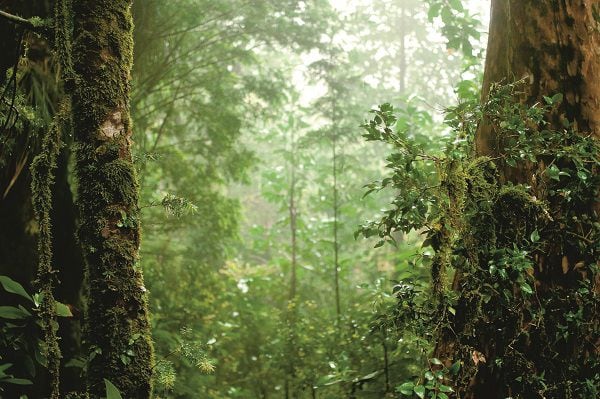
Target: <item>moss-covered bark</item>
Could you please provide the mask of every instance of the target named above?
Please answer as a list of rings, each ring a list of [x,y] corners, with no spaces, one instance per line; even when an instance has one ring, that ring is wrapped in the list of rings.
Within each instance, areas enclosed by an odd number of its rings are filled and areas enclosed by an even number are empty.
[[[588,381],[592,385],[600,363],[589,359],[598,355],[598,337],[582,336],[579,342],[558,337],[555,330],[562,315],[578,312],[577,301],[594,296],[580,294],[581,278],[577,269],[583,265],[592,266],[598,262],[568,240],[565,223],[578,223],[576,216],[597,220],[598,203],[561,205],[548,199],[549,195],[542,190],[535,197],[518,183],[536,188],[535,176],[541,166],[530,162],[523,162],[515,167],[498,160],[498,189],[494,189],[494,205],[485,221],[471,218],[467,231],[475,232],[464,238],[471,253],[489,252],[489,248],[510,248],[530,239],[532,233],[542,229],[537,222],[549,219],[552,227],[545,227],[546,246],[534,253],[535,266],[532,270],[538,319],[533,322],[515,302],[513,313],[506,314],[504,319],[490,320],[497,306],[494,298],[490,305],[477,305],[478,296],[465,275],[457,272],[453,286],[461,297],[451,328],[442,333],[434,354],[446,362],[473,357],[474,361],[465,360],[463,368],[470,370],[456,388],[458,398],[481,399],[513,397],[577,397],[574,381]],[[566,1],[548,0],[492,0],[492,15],[483,89],[483,100],[487,99],[491,86],[498,82],[510,83],[522,79],[526,82],[520,100],[530,106],[537,103],[545,104],[544,96],[562,93],[565,98],[548,117],[550,123],[544,128],[566,134],[565,121],[571,121],[574,130],[585,136],[600,137],[600,34],[597,17],[600,11],[600,2],[585,0]],[[478,155],[503,158],[504,138],[500,127],[485,119],[479,126],[476,141]],[[581,312],[581,326],[597,324],[597,314]],[[568,208],[576,220],[553,222],[562,216],[560,205]],[[527,380],[529,384],[524,393],[511,390],[511,386]],[[487,272],[487,262],[483,266],[476,255],[471,263]],[[518,362],[502,356],[509,352],[519,353]],[[530,388],[536,378],[540,381],[537,393]],[[546,209],[539,205],[546,200],[553,220]],[[577,331],[571,327],[571,337],[577,337]],[[496,330],[494,325],[503,322],[503,328]],[[506,341],[511,336],[518,336],[520,340]],[[507,326],[512,326],[517,330],[512,334]],[[558,364],[564,365],[563,371],[556,368]]]
[[[129,99],[133,46],[132,33],[131,2],[127,0],[78,0],[73,3],[74,34],[73,63],[76,77],[73,95],[73,110],[76,153],[76,172],[78,180],[78,203],[81,221],[79,235],[88,268],[89,294],[85,340],[90,349],[91,359],[88,369],[88,386],[91,396],[96,398],[104,395],[103,377],[117,386],[124,398],[149,398],[151,394],[152,351],[145,290],[140,270],[137,266],[140,235],[137,180],[131,156],[131,138],[132,130],[129,113]]]

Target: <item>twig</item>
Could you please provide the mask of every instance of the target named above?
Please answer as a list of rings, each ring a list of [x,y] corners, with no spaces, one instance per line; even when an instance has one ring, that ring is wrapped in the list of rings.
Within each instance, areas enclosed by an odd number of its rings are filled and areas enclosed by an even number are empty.
[[[12,93],[11,100],[5,122],[0,130],[3,134],[6,130],[7,131],[12,114],[14,108],[16,112],[15,102],[17,91],[17,71],[20,59],[21,54],[21,50],[23,43],[24,32],[22,31],[20,34],[17,49],[16,48],[15,62],[12,69],[12,74],[6,86],[1,98],[4,100],[4,97],[12,83]]]
[[[40,18],[34,18],[26,19],[19,16],[8,13],[4,11],[0,10],[0,17],[1,17],[13,23],[23,27],[37,33],[47,36],[49,32],[48,26],[46,22]]]

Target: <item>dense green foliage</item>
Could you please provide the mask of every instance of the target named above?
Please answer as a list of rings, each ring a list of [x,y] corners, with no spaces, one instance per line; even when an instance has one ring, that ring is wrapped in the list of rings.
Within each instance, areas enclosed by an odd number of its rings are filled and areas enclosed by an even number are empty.
[[[422,397],[429,391],[443,399],[456,387],[464,389],[479,370],[478,363],[490,363],[489,372],[500,376],[502,389],[520,398],[547,397],[596,397],[600,383],[598,358],[593,353],[598,330],[598,298],[595,292],[600,226],[595,218],[592,206],[598,195],[599,180],[594,172],[600,165],[600,147],[596,139],[580,134],[569,121],[561,117],[562,129],[556,130],[549,121],[557,116],[554,112],[563,95],[544,97],[545,103],[527,107],[518,102],[520,88],[524,82],[492,86],[487,102],[465,101],[447,110],[446,122],[453,130],[442,153],[428,152],[409,137],[389,103],[379,106],[372,121],[364,125],[367,139],[382,141],[391,145],[395,151],[388,158],[392,175],[377,185],[378,191],[389,187],[401,190],[381,219],[361,228],[364,236],[377,235],[383,239],[392,240],[394,231],[418,231],[427,237],[423,244],[434,251],[429,261],[432,278],[432,292],[424,299],[414,299],[406,306],[405,292],[398,293],[397,321],[416,319],[417,323],[399,323],[434,342],[444,337],[454,343],[451,353],[441,352],[445,361],[456,365],[455,372],[445,375],[442,362],[435,358],[418,381],[404,383],[399,389],[404,395]],[[501,156],[495,158],[476,156],[474,149],[475,132],[483,119],[499,129]],[[534,184],[503,183],[498,170],[513,168],[525,164]],[[562,264],[563,284],[552,283],[556,270],[543,266],[541,259],[554,257]],[[447,281],[452,278],[460,285],[460,291],[451,289]],[[556,291],[574,294],[557,296]]]
[[[127,158],[121,163],[116,146],[99,143],[98,151],[87,151],[87,131],[96,127],[110,105],[125,93],[128,82],[106,78],[120,63],[87,76],[84,70],[98,67],[86,53],[100,37],[88,35],[76,43],[75,71],[71,69],[71,33],[69,1],[46,2],[31,13],[55,17],[55,40],[48,43],[29,33],[18,47],[14,68],[7,68],[6,89],[12,97],[0,105],[5,128],[0,159],[7,168],[27,162],[27,148],[43,149],[35,164],[33,195],[40,221],[41,286],[33,289],[53,292],[52,268],[60,268],[51,252],[51,234],[62,220],[50,221],[51,167],[60,155],[59,180],[73,173],[65,163],[73,140],[68,119],[60,110],[71,112],[63,91],[84,87],[76,95],[76,116],[78,189],[71,188],[82,205],[79,242],[93,265],[95,249],[112,243],[101,239],[90,247],[96,224],[108,220],[117,232],[134,232],[141,223],[145,235],[135,273],[144,271],[145,287],[131,277],[132,290],[149,290],[156,358],[152,367],[156,397],[326,397],[393,395],[394,386],[416,372],[430,349],[427,342],[396,329],[391,323],[397,298],[391,291],[397,279],[413,279],[407,290],[426,290],[425,268],[406,261],[414,254],[415,235],[397,236],[398,248],[371,252],[372,243],[355,240],[355,230],[362,220],[373,217],[386,199],[363,198],[363,186],[381,173],[382,146],[365,148],[358,130],[369,104],[392,100],[404,103],[407,120],[436,135],[442,132],[430,104],[447,103],[465,60],[477,64],[448,49],[429,22],[436,17],[423,2],[380,1],[350,4],[340,10],[325,0],[270,2],[184,0],[169,2],[154,1],[134,2],[135,42],[131,113],[134,130],[134,162],[140,181],[140,214],[135,208],[135,179]],[[27,375],[3,374],[0,385],[44,381],[37,372],[52,360],[56,376],[59,357],[53,336],[56,331],[51,295],[34,294],[31,304],[28,287],[18,289],[23,301],[7,308],[2,328],[13,349],[2,354],[26,366]],[[83,354],[68,347],[59,371],[72,377],[92,371],[92,391],[112,397],[130,388],[120,377],[95,370],[108,357],[99,346],[87,341]],[[92,267],[83,295],[92,308],[82,309],[89,321],[88,334],[106,325],[96,322],[113,313],[101,287],[112,280]],[[117,342],[114,361],[125,370],[138,364],[135,346],[147,338],[135,333]],[[107,216],[92,204],[114,202],[116,207],[126,204],[129,209]],[[463,9],[443,24],[477,24]],[[47,58],[33,58],[23,47],[47,48]],[[457,46],[451,38],[449,48],[469,47],[464,43],[478,34],[470,29]],[[115,98],[101,97],[113,82],[118,85]],[[119,265],[97,252],[105,270]],[[75,317],[65,305],[57,306],[58,316]],[[129,51],[121,51],[123,70],[127,69]],[[100,335],[121,334],[127,329],[117,327]],[[73,73],[95,81],[86,87]],[[22,287],[7,277],[8,287]],[[41,337],[31,342],[24,332]],[[433,144],[429,137],[419,136],[423,143]],[[77,23],[76,35],[87,28]],[[51,26],[45,18],[40,26]]]
[[[405,237],[400,252],[390,249],[374,254],[370,249],[373,243],[354,241],[355,228],[385,202],[363,197],[363,186],[379,174],[382,147],[365,149],[358,129],[368,103],[398,98],[399,87],[408,115],[426,102],[442,103],[461,74],[461,55],[447,53],[444,41],[432,42],[426,5],[416,2],[394,6],[395,13],[386,12],[390,2],[373,2],[339,14],[325,2],[278,4],[277,22],[265,24],[263,7],[275,6],[232,1],[198,7],[199,1],[179,2],[184,14],[161,2],[133,9],[138,21],[133,118],[138,129],[137,154],[142,181],[144,240],[141,258],[150,295],[158,357],[157,394],[167,397],[195,397],[200,392],[209,397],[265,397],[287,393],[290,397],[318,395],[379,397],[416,369],[412,359],[429,351],[428,346],[407,338],[408,344],[398,345],[399,333],[384,322],[394,301],[391,288],[399,273],[411,275],[424,290],[423,269],[412,270],[403,260],[411,256],[414,238]],[[427,112],[421,111],[412,119],[431,132],[442,131]],[[314,90],[316,94],[295,93],[302,86]],[[339,289],[340,315],[336,309],[335,284]],[[419,79],[426,67],[434,79]],[[422,93],[427,100],[409,95],[413,91]],[[295,267],[296,282],[289,280]],[[156,27],[164,32],[156,39]],[[291,284],[296,285],[290,303]],[[397,70],[401,60],[407,68]],[[250,186],[231,182],[253,182]]]
[[[544,103],[527,106],[518,101],[523,81],[494,84],[486,101],[480,99],[483,47],[481,3],[456,0],[221,0],[144,0],[129,2],[45,0],[33,7],[6,8],[28,18],[0,22],[14,27],[0,46],[15,52],[15,59],[0,63],[4,75],[0,107],[0,207],[11,199],[24,239],[0,233],[0,254],[32,254],[10,266],[0,263],[0,397],[143,398],[411,398],[445,399],[460,396],[477,372],[495,377],[513,398],[594,398],[599,387],[597,265],[600,228],[592,204],[598,199],[599,144],[556,112],[563,96],[548,92]],[[495,127],[498,154],[480,157],[475,148],[475,136],[483,123]],[[72,264],[63,261],[64,234],[76,249]],[[542,267],[550,262],[561,265],[564,284],[555,284],[557,270]],[[83,255],[87,262],[87,277],[82,283]],[[59,201],[70,212],[57,212]]]

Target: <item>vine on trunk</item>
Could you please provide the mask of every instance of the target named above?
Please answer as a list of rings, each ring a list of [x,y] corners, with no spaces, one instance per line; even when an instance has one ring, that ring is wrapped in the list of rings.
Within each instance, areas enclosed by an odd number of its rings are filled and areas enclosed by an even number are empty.
[[[39,229],[38,238],[38,266],[36,282],[40,293],[41,302],[39,308],[39,314],[44,341],[41,350],[48,371],[49,397],[55,399],[60,398],[60,364],[62,356],[58,340],[57,303],[54,298],[53,289],[55,281],[52,263],[53,254],[52,241],[52,223],[50,214],[52,209],[52,195],[58,156],[62,146],[62,133],[70,128],[71,118],[71,112],[70,99],[68,95],[64,95],[60,102],[56,113],[51,124],[42,137],[40,153],[34,158],[31,164],[32,187],[32,203]],[[66,0],[58,0],[55,5],[54,16],[54,46],[58,61],[61,66],[61,77],[69,79],[72,75],[71,58],[71,34],[70,3]]]
[[[39,227],[38,240],[38,257],[37,284],[42,298],[39,311],[44,339],[42,353],[47,362],[50,388],[50,399],[59,399],[59,373],[61,354],[58,342],[57,332],[58,328],[55,299],[53,294],[54,272],[52,265],[52,225],[50,214],[52,207],[52,189],[54,182],[54,172],[57,166],[57,159],[61,146],[61,135],[63,128],[69,121],[70,109],[68,101],[62,100],[57,113],[52,124],[42,139],[40,152],[33,160],[31,165],[32,183],[32,197],[33,207]]]
[[[434,249],[431,265],[433,302],[437,310],[434,317],[423,317],[424,322],[410,324],[421,335],[431,334],[444,344],[435,346],[433,363],[428,364],[422,377],[397,388],[401,394],[423,398],[427,393],[443,399],[455,392],[456,397],[573,398],[597,398],[600,382],[600,361],[598,357],[599,316],[600,310],[598,262],[600,250],[600,226],[594,209],[599,192],[600,143],[556,112],[563,96],[544,97],[545,103],[526,106],[518,102],[523,81],[511,84],[493,85],[488,100],[480,105],[476,99],[446,110],[446,123],[454,130],[443,153],[429,154],[412,142],[405,132],[395,130],[396,118],[393,107],[386,103],[374,111],[374,119],[365,124],[366,138],[391,144],[395,151],[387,160],[393,175],[370,188],[380,190],[387,187],[399,190],[392,207],[380,220],[365,224],[360,230],[366,236],[378,235],[382,240],[393,241],[392,232],[418,231],[427,236],[423,245]],[[493,126],[499,138],[500,157],[494,158],[476,156],[474,145],[475,134],[481,120]],[[524,182],[511,182],[506,179],[514,169],[524,171],[531,178]],[[494,392],[479,392],[473,383],[475,378],[491,381]],[[411,314],[426,314],[426,310],[410,309]],[[454,285],[448,288],[443,281],[451,279]],[[448,373],[453,363],[455,373]]]

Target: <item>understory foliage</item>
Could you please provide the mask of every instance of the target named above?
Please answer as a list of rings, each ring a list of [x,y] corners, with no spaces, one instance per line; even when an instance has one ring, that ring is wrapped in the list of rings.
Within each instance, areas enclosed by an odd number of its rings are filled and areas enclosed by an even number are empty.
[[[388,143],[394,150],[387,159],[390,176],[370,186],[371,190],[395,190],[392,206],[380,219],[363,225],[360,230],[364,236],[377,236],[392,243],[399,232],[417,231],[425,236],[423,246],[432,250],[434,254],[421,260],[430,265],[432,285],[429,294],[413,292],[401,284],[395,293],[397,298],[394,325],[422,336],[437,346],[421,374],[397,387],[397,391],[408,397],[435,397],[443,399],[465,390],[475,375],[497,381],[498,391],[515,398],[596,398],[600,384],[600,364],[597,347],[599,333],[598,258],[600,247],[600,225],[592,207],[598,197],[600,157],[600,145],[596,139],[582,132],[556,111],[563,97],[558,93],[530,107],[520,103],[524,82],[493,85],[487,100],[481,105],[476,98],[446,110],[446,124],[453,130],[445,138],[446,146],[438,152],[426,151],[398,121],[397,113],[391,105],[383,104],[373,111],[374,117],[364,125],[366,139]],[[473,142],[480,123],[488,123],[495,130],[499,155],[495,157],[477,156]],[[511,181],[507,179],[518,168],[526,171],[527,179]]]
[[[135,44],[131,110],[134,165],[112,145],[102,144],[92,157],[108,162],[85,169],[103,180],[98,185],[86,177],[87,187],[73,188],[73,158],[82,162],[82,145],[72,147],[73,136],[83,131],[63,126],[56,175],[55,201],[72,209],[61,194],[76,195],[88,203],[135,197],[134,175],[140,176],[140,209],[119,210],[120,201],[107,218],[85,210],[79,222],[74,214],[53,217],[52,226],[79,250],[87,234],[75,238],[68,225],[83,221],[84,228],[109,219],[112,232],[132,232],[142,225],[143,238],[135,273],[143,271],[146,286],[127,278],[143,296],[148,290],[155,356],[151,369],[155,398],[259,398],[287,396],[297,398],[375,398],[399,396],[392,391],[426,363],[432,339],[415,334],[428,323],[436,307],[424,300],[427,287],[423,262],[413,259],[415,235],[393,235],[399,247],[373,252],[369,243],[354,241],[355,226],[386,202],[376,197],[362,198],[362,185],[381,173],[381,145],[366,149],[356,133],[367,105],[390,99],[403,103],[404,125],[417,125],[429,134],[414,133],[415,142],[437,150],[440,146],[427,135],[439,135],[436,119],[419,107],[445,101],[465,64],[476,70],[478,23],[457,1],[439,3],[427,16],[428,2],[417,0],[372,0],[336,8],[327,0],[224,0],[133,1]],[[60,395],[76,398],[87,373],[94,381],[90,389],[109,398],[132,395],[122,383],[120,369],[132,369],[143,357],[136,348],[149,338],[137,332],[102,347],[81,341],[80,331],[65,332],[63,323],[78,323],[86,314],[92,328],[101,327],[99,313],[121,322],[120,306],[105,306],[105,298],[94,294],[99,285],[92,275],[80,296],[81,281],[68,281],[72,271],[57,256],[71,251],[55,244],[52,271],[43,263],[57,298],[66,286],[80,298],[95,297],[99,304],[85,308],[74,298],[52,310],[50,297],[7,294],[15,304],[0,311],[3,350],[0,368],[0,387],[5,395],[36,397],[52,339],[41,340],[42,328],[52,333],[59,315],[58,342],[62,351]],[[43,137],[60,132],[47,129],[63,115],[58,100],[73,83],[64,54],[53,53],[50,45],[29,34],[8,73],[0,110],[0,164],[11,185],[26,178],[28,162],[37,154]],[[54,21],[59,41],[70,40],[69,0],[34,2],[44,9],[57,4]],[[45,165],[53,164],[42,150],[37,165],[36,201],[44,200],[50,179]],[[295,300],[289,301],[292,246],[296,250],[297,284]],[[438,38],[427,20],[444,23],[448,44]],[[80,75],[107,84],[114,79],[101,79],[108,70]],[[113,280],[115,262],[104,259],[106,280]],[[92,104],[100,93],[92,88],[79,96]],[[294,213],[296,243],[291,244],[290,214]],[[114,360],[112,367],[95,367],[110,355]],[[27,279],[8,273],[32,292]],[[433,253],[427,248],[419,252],[425,261]],[[257,172],[250,185],[240,186],[249,181],[249,171]],[[31,235],[38,235],[37,223],[31,222]],[[399,330],[399,325],[414,326],[411,331]],[[456,374],[456,365],[442,372]],[[18,202],[29,203],[30,198],[22,195]],[[32,15],[44,14],[24,6]],[[83,262],[75,259],[75,272]],[[289,205],[292,190],[296,203]]]
[[[401,272],[414,278],[414,288],[422,291],[423,268],[408,272],[404,260],[414,252],[409,238],[400,250],[372,253],[368,243],[357,243],[352,236],[357,224],[384,203],[371,197],[361,200],[362,186],[380,173],[381,147],[367,151],[357,134],[366,104],[401,97],[409,112],[414,105],[443,98],[460,75],[461,55],[448,53],[445,44],[432,40],[423,1],[372,1],[343,16],[324,0],[282,2],[230,0],[217,3],[209,0],[186,0],[175,3],[155,0],[133,3],[136,41],[132,113],[135,129],[136,159],[141,178],[143,241],[140,260],[149,292],[157,357],[155,392],[158,397],[260,398],[285,395],[286,381],[290,397],[346,397],[377,398],[392,392],[394,383],[414,373],[414,359],[425,355],[429,346],[397,334],[385,322],[392,301],[390,277]],[[287,306],[291,272],[290,192],[295,191],[297,298],[291,309]],[[179,352],[184,328],[189,328],[186,340],[192,342],[215,370],[202,369]],[[338,256],[341,313],[337,326],[334,291],[334,247]],[[327,92],[307,100],[302,92],[313,83]],[[299,87],[292,87],[303,64],[307,67]],[[422,112],[418,123],[433,126],[432,117]],[[409,97],[410,92],[428,93],[427,100]],[[401,51],[399,37],[409,43],[419,43]],[[398,80],[406,81],[405,91],[397,95]],[[430,80],[418,79],[425,69],[430,72]],[[290,313],[296,314],[295,326],[287,322]],[[406,61],[406,70],[395,70],[402,60]],[[250,186],[239,185],[248,181],[249,172],[254,173]],[[338,196],[334,197],[334,170]]]

